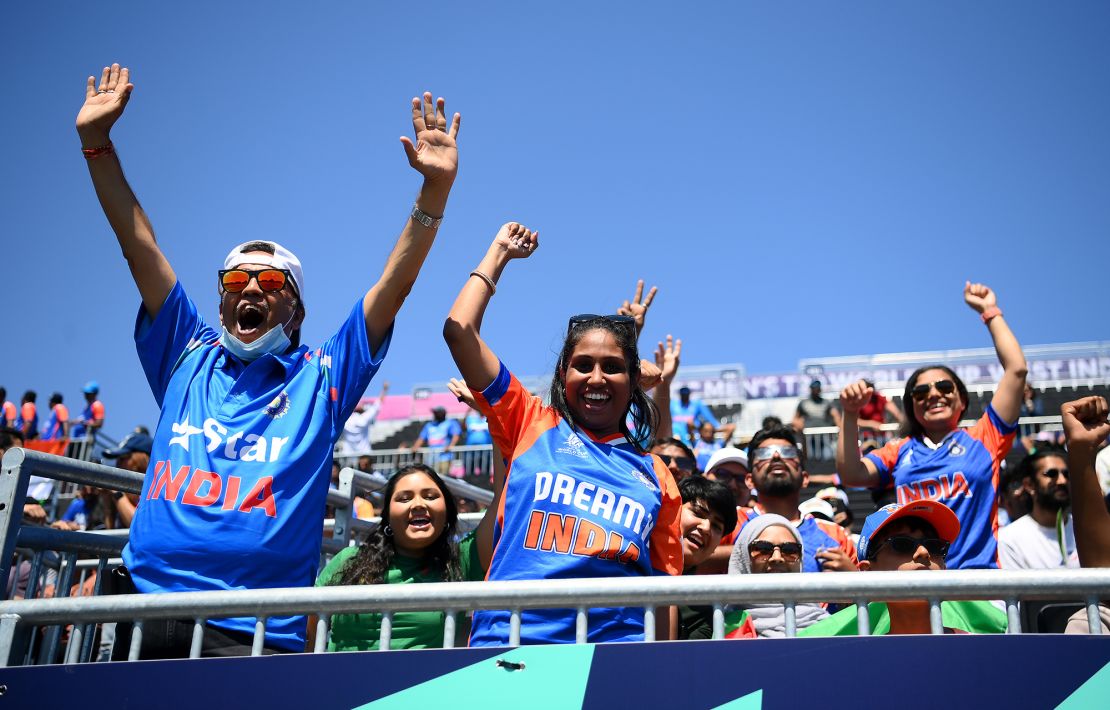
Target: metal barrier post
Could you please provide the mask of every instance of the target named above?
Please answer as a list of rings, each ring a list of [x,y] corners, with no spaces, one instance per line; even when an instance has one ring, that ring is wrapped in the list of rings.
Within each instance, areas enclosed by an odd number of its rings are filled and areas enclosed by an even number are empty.
[[[16,628],[20,619],[20,615],[7,613],[0,616],[0,667],[7,667],[12,659]]]
[[[0,463],[0,579],[5,580],[4,588],[0,590],[0,599],[6,599],[6,582],[11,572],[11,566],[19,529],[22,525],[22,514],[30,472],[25,470],[26,453],[20,448],[12,448],[5,452]]]
[[[351,534],[351,522],[354,512],[354,491],[352,483],[355,471],[351,468],[343,468],[339,475],[338,489],[347,501],[347,505],[342,508],[337,507],[335,511],[335,526],[333,530],[333,539],[340,539],[345,546],[349,543]]]

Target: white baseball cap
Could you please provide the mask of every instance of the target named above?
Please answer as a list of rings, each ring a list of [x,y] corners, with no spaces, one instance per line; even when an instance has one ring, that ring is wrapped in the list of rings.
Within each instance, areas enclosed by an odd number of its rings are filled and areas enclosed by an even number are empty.
[[[745,469],[749,469],[747,454],[743,450],[733,447],[723,447],[712,454],[705,468],[705,472],[709,473],[717,466],[724,463],[733,462],[741,464]]]
[[[258,263],[289,271],[297,291],[298,297],[303,305],[305,298],[302,264],[295,254],[276,242],[265,240],[251,240],[238,245],[232,249],[225,259],[223,269],[232,269],[244,263]],[[252,256],[244,257],[244,247],[257,243],[265,243],[274,249],[273,255],[257,250],[247,250]]]

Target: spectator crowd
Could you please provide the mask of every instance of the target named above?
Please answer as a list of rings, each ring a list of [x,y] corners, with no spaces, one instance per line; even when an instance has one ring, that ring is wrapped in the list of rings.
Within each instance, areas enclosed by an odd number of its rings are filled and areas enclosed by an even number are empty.
[[[233,247],[219,266],[219,324],[208,325],[155,240],[153,228],[125,178],[109,132],[126,108],[132,88],[129,69],[113,65],[89,80],[77,127],[93,184],[142,299],[135,336],[142,368],[162,414],[154,432],[136,431],[107,454],[126,469],[146,473],[143,493],[133,497],[86,487],[57,520],[46,520],[39,497],[26,501],[25,521],[64,530],[131,528],[121,567],[109,571],[101,592],[152,594],[169,591],[699,574],[823,574],[981,569],[1041,569],[1110,566],[1110,513],[1095,470],[1110,433],[1105,399],[1091,396],[1063,405],[1059,438],[1027,442],[1028,455],[1014,468],[1005,467],[1022,413],[1038,412],[1023,352],[991,287],[968,281],[961,294],[997,351],[1001,376],[981,417],[963,429],[970,394],[956,372],[942,363],[921,367],[908,378],[900,408],[863,379],[827,398],[816,379],[789,423],[771,418],[756,432],[723,423],[685,386],[671,399],[684,342],[669,336],[642,359],[639,337],[658,291],[641,283],[613,314],[569,315],[549,390],[542,397],[527,391],[482,332],[505,268],[524,268],[540,249],[539,232],[515,221],[501,225],[445,314],[443,337],[460,375],[449,388],[469,409],[461,422],[437,407],[410,447],[423,457],[398,467],[376,500],[363,497],[358,516],[381,521],[361,543],[343,550],[319,569],[328,484],[337,478],[336,452],[371,470],[371,427],[387,394],[361,399],[389,351],[395,321],[437,234],[457,174],[461,118],[428,92],[411,100],[412,135],[401,146],[422,184],[378,280],[356,296],[340,328],[319,347],[301,343],[308,281],[298,256],[274,241],[252,240]],[[71,420],[59,393],[40,415],[33,391],[18,406],[5,400],[1,449],[41,439],[80,437],[104,424],[98,385],[89,382],[82,414]],[[845,635],[856,630],[855,606],[833,599],[793,607],[793,622],[803,635]],[[737,639],[782,637],[790,623],[783,603],[728,608],[728,637]],[[587,627],[590,642],[642,641],[646,628],[642,607],[589,609]],[[925,601],[873,602],[869,616],[874,634],[929,633],[931,612]],[[522,643],[573,642],[577,623],[573,609],[522,611],[518,624]],[[944,602],[945,633],[997,633],[1005,630],[1005,613],[987,602]],[[332,650],[368,650],[381,643],[382,615],[361,613],[336,616],[327,643]],[[392,648],[441,646],[444,613],[410,612],[391,617]],[[654,627],[659,640],[708,638],[712,609],[679,606],[659,608]],[[189,654],[191,619],[145,624],[142,658],[175,658]],[[514,621],[508,611],[481,610],[459,618],[460,633],[472,646],[507,645]],[[209,619],[203,655],[250,653],[254,618]],[[476,529],[460,535],[459,512],[471,508],[445,483],[461,460],[464,476],[492,488],[494,498]],[[264,653],[302,652],[316,626],[301,615],[267,619]],[[848,490],[871,489],[882,504],[865,516],[856,536]],[[27,570],[14,566],[8,582],[9,598],[27,594]],[[835,476],[810,476],[809,459],[836,460]],[[889,421],[902,427],[898,437],[862,445]],[[814,451],[802,431],[814,427],[835,432]],[[456,458],[458,446],[490,446],[489,458]],[[113,657],[124,657],[132,629],[120,623]]]

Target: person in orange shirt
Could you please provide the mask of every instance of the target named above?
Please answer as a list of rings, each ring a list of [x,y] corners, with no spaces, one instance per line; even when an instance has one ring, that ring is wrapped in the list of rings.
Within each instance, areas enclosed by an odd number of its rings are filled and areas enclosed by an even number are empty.
[[[17,409],[13,402],[7,400],[7,393],[5,388],[0,387],[0,415],[0,426],[5,427],[14,428],[17,415]]]
[[[37,398],[37,393],[28,389],[23,396],[21,402],[20,410],[16,420],[16,427],[21,433],[25,441],[38,438],[38,417],[35,402]]]
[[[41,439],[53,441],[68,438],[69,428],[69,416],[67,407],[63,403],[63,398],[60,393],[54,392],[49,401],[50,415],[41,435]]]

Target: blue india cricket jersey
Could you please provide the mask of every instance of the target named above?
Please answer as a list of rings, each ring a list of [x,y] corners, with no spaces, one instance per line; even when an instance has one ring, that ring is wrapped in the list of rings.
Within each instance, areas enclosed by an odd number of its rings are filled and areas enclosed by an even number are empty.
[[[281,356],[267,354],[250,363],[241,362],[218,343],[218,332],[206,325],[180,285],[176,283],[154,321],[140,307],[135,334],[139,358],[161,412],[145,482],[123,557],[137,588],[143,593],[312,586],[316,574],[334,443],[388,350],[392,329],[374,356],[370,356],[361,297],[337,333],[315,352],[303,346]],[[304,650],[305,617],[274,617],[267,621],[266,645],[291,650]],[[252,634],[252,618],[211,619],[211,625]]]

